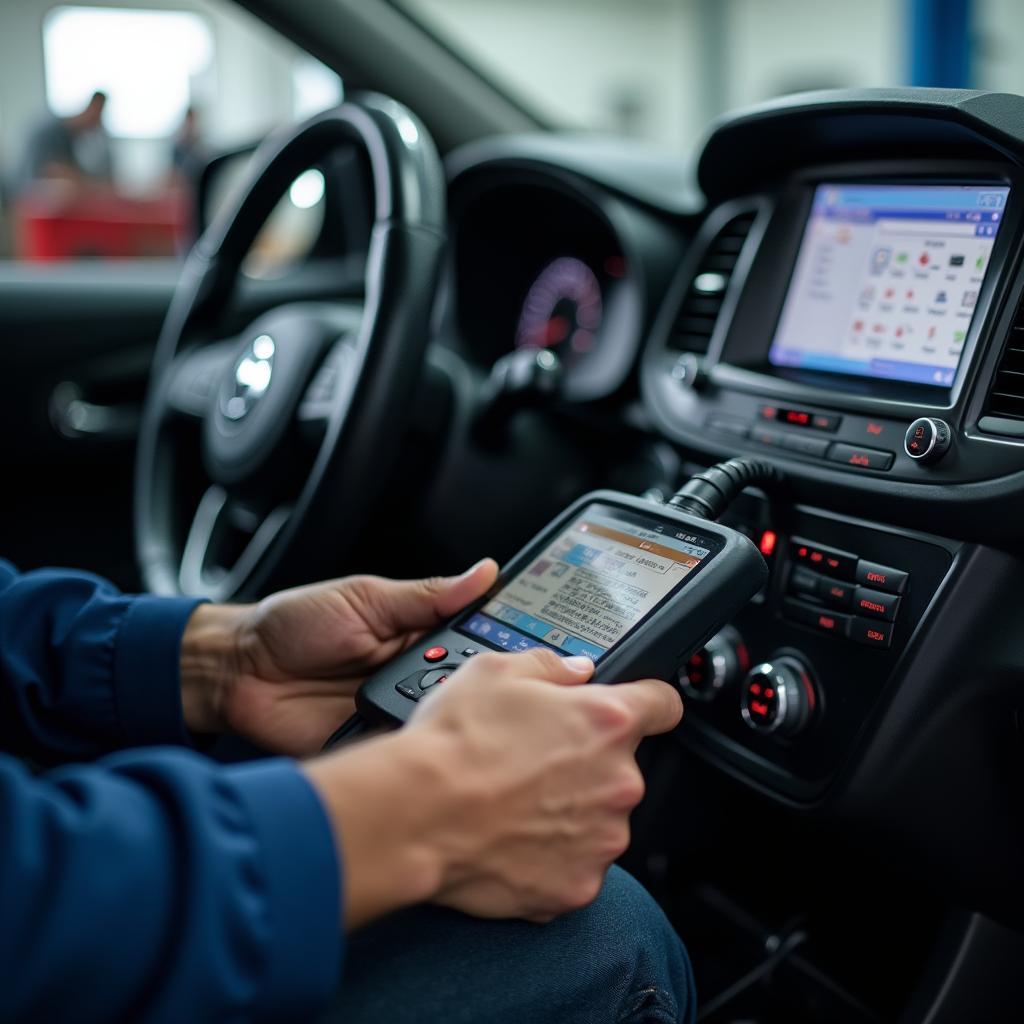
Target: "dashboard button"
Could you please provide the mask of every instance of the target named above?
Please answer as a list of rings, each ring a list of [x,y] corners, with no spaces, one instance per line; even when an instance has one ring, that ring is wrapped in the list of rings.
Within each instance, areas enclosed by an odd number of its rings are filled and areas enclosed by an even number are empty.
[[[754,426],[751,431],[751,438],[758,443],[775,447],[782,447],[784,440],[783,434],[780,431],[768,429],[758,426]]]
[[[843,608],[849,607],[853,603],[854,586],[849,582],[838,580],[823,580],[819,595],[826,603],[834,607]]]
[[[850,628],[850,638],[856,642],[865,646],[883,649],[887,649],[891,646],[894,624],[890,622],[879,621],[858,616],[853,618]]]
[[[707,429],[740,437],[746,437],[750,431],[750,427],[744,420],[727,416],[713,414],[706,417],[705,424]]]
[[[839,415],[822,414],[816,413],[812,415],[810,425],[813,429],[830,432],[837,430],[843,420]]]
[[[862,442],[872,447],[879,446],[889,446],[895,448],[901,445],[904,431],[904,425],[881,419],[868,418],[855,420],[848,418],[846,434],[849,438],[855,439],[858,443]]]
[[[784,614],[795,621],[824,633],[836,636],[847,637],[852,616],[819,607],[812,606],[793,599],[784,599],[783,604]]]
[[[906,571],[863,560],[857,562],[855,577],[857,584],[875,589],[887,591],[894,594],[904,593],[909,577]]]
[[[855,555],[829,548],[819,544],[794,538],[791,542],[790,547],[792,557],[795,562],[805,564],[815,571],[841,579],[853,580],[858,562]]]
[[[426,649],[423,653],[423,658],[428,662],[435,662],[440,661],[448,656],[448,650],[443,646],[437,645]]]
[[[814,597],[820,596],[820,588],[823,581],[819,575],[801,566],[796,566],[791,574],[789,585],[791,591]]]
[[[853,606],[856,613],[861,616],[891,621],[895,619],[901,597],[884,592],[858,586],[854,593]]]
[[[825,457],[829,444],[829,440],[803,435],[793,435],[785,434],[782,441],[783,447],[791,451],[802,454],[821,458]]]
[[[395,688],[398,693],[407,698],[414,701],[418,701],[420,696],[420,692],[404,683],[398,683]]]
[[[890,469],[894,460],[894,454],[888,451],[836,442],[831,445],[827,456],[830,461],[840,463],[861,469],[886,470]]]

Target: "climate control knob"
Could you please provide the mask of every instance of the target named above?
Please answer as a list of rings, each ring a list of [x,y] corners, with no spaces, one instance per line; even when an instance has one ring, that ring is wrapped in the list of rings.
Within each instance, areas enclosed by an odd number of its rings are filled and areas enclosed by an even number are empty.
[[[809,672],[797,657],[784,655],[754,667],[743,681],[741,699],[741,714],[747,725],[759,732],[791,736],[801,731],[810,723],[816,704],[816,694]]]
[[[749,666],[749,660],[743,640],[735,628],[727,626],[708,641],[705,646],[697,650],[680,668],[677,675],[679,685],[683,692],[690,697],[702,701],[710,701],[725,687],[739,679]]]

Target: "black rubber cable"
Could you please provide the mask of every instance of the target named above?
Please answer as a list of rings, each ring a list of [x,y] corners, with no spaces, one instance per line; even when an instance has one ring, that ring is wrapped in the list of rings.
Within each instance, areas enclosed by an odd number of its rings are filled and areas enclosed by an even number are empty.
[[[695,475],[668,501],[668,505],[693,515],[710,520],[717,520],[726,510],[742,490],[751,486],[770,486],[779,484],[783,478],[779,469],[770,463],[744,458],[733,458]]]

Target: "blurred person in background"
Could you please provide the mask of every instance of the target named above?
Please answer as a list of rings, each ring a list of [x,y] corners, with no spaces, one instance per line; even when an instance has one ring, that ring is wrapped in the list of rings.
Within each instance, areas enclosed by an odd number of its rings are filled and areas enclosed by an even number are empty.
[[[195,188],[208,157],[207,149],[201,140],[201,131],[198,114],[195,107],[191,106],[185,112],[180,126],[173,139],[171,158],[171,184],[193,189]]]
[[[110,185],[112,180],[112,158],[109,138],[103,127],[102,121],[107,99],[105,92],[96,91],[78,114],[63,118],[51,116],[34,127],[26,142],[22,171],[19,183],[19,191],[23,192],[42,181],[59,181],[80,189],[89,187],[95,184]]]

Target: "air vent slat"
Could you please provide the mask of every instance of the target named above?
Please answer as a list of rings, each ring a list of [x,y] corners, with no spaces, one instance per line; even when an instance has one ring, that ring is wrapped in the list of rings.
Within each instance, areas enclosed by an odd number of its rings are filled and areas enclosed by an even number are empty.
[[[709,241],[692,276],[686,293],[669,334],[668,347],[676,351],[686,351],[701,355],[706,354],[731,279],[755,217],[754,211],[747,211],[728,220]]]
[[[979,427],[987,432],[1007,436],[1021,436],[1024,417],[1024,299],[1015,314],[998,367],[992,381]]]

